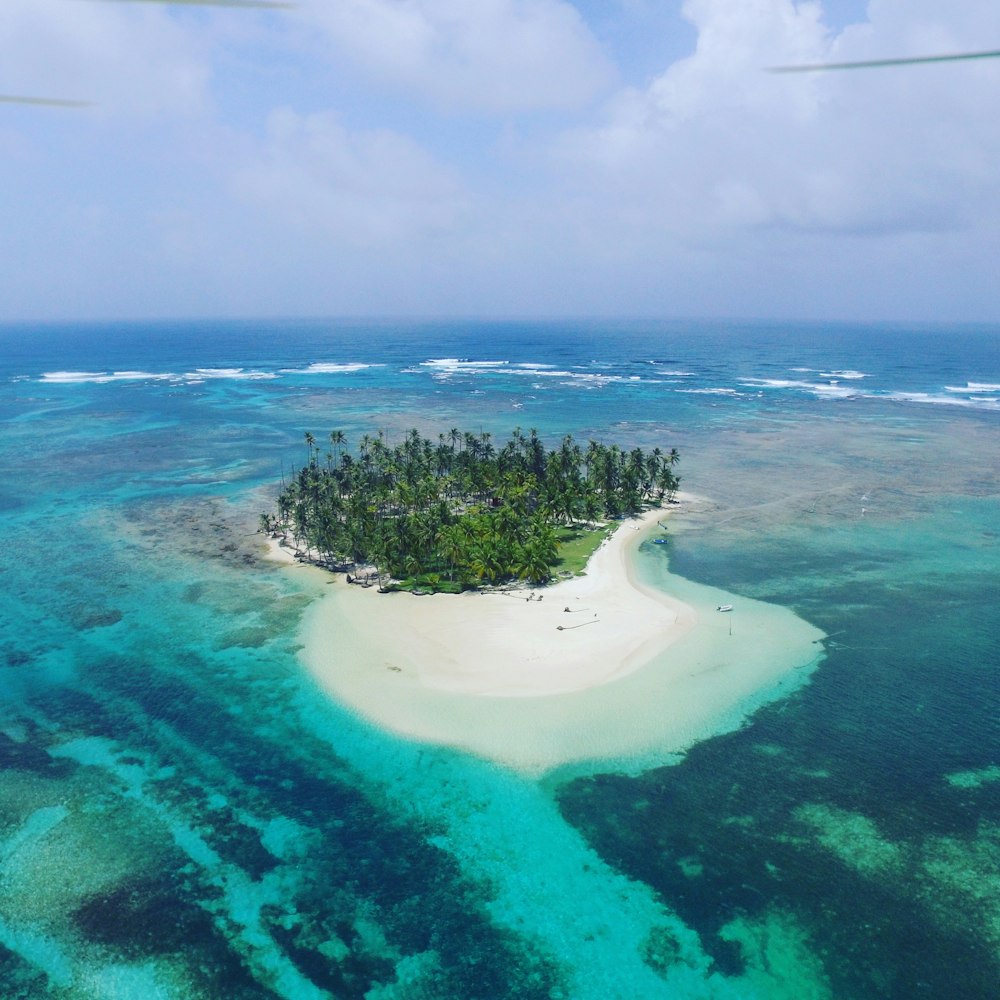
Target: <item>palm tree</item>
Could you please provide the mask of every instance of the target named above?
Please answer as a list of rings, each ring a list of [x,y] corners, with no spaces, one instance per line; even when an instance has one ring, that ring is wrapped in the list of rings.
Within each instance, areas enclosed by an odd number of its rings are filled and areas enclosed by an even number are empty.
[[[441,527],[438,532],[436,540],[439,554],[449,565],[451,580],[455,581],[456,568],[466,560],[467,536],[464,528],[460,522]]]
[[[528,446],[530,469],[540,480],[544,474],[545,468],[545,450],[543,445],[538,436],[538,431],[534,428],[530,428],[529,433]]]
[[[583,517],[594,523],[603,511],[610,516],[638,511],[655,494],[672,497],[679,481],[672,468],[680,458],[675,448],[666,456],[658,447],[646,456],[638,447],[625,452],[617,445],[605,446],[591,439],[585,451],[568,435],[550,452],[533,429],[527,438],[519,429],[497,450],[489,432],[439,434],[436,447],[413,428],[394,447],[389,445],[384,431],[361,437],[357,460],[343,448],[344,432],[331,431],[329,460],[323,468],[317,462],[314,436],[305,434],[310,461],[281,489],[274,518],[261,516],[261,530],[292,530],[297,543],[318,551],[322,561],[374,561],[381,579],[386,572],[426,575],[448,566],[451,579],[476,577],[489,583],[516,575],[539,583],[548,576],[557,558],[556,524],[570,524]]]
[[[592,524],[596,523],[600,518],[602,511],[602,507],[600,499],[595,492],[589,491],[584,496],[584,502],[583,510],[586,520]]]
[[[334,464],[339,467],[340,457],[340,450],[346,439],[344,432],[340,430],[333,430],[329,435],[331,444],[334,450]]]

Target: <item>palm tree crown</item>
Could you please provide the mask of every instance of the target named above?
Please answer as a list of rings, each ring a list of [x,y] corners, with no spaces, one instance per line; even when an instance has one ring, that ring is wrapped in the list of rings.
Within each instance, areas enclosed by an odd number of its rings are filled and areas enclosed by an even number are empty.
[[[387,445],[384,434],[362,436],[356,456],[344,450],[345,436],[340,430],[328,435],[332,449],[321,466],[313,434],[306,432],[307,461],[278,495],[276,514],[262,514],[261,524],[273,531],[290,531],[298,544],[328,565],[342,567],[365,562],[396,578],[445,577],[459,587],[519,578],[543,584],[559,560],[556,529],[582,522],[634,514],[650,504],[672,500],[680,482],[673,469],[679,458],[676,449],[644,451],[590,441],[584,450],[567,434],[557,447],[548,451],[533,428],[526,437],[518,428],[508,441],[497,447],[488,431],[477,434],[453,429],[433,443],[414,429],[395,448]]]

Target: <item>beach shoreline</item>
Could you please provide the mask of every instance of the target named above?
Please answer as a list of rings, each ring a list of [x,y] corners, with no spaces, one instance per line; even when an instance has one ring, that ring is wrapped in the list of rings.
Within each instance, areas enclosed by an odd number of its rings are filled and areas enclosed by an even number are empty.
[[[547,697],[606,684],[638,668],[693,627],[698,615],[690,606],[639,582],[634,573],[630,555],[667,514],[667,508],[655,508],[623,521],[592,555],[583,574],[543,586],[467,591],[461,594],[414,595],[406,592],[364,595],[372,610],[356,608],[381,619],[385,612],[396,638],[398,669],[415,671],[423,685],[437,690],[491,697]],[[270,557],[287,565],[299,561],[287,548],[272,540]],[[338,574],[334,587],[353,593],[360,588],[348,588]]]
[[[788,680],[794,670],[818,661],[816,643],[822,634],[789,611],[672,577],[669,590],[643,581],[635,566],[638,547],[656,533],[666,510],[660,507],[623,522],[592,556],[584,574],[543,587],[418,596],[403,592],[379,594],[306,564],[299,567],[324,581],[324,595],[307,610],[300,632],[300,658],[319,685],[338,702],[383,728],[412,739],[453,746],[535,775],[571,762],[675,753],[708,734],[739,724],[748,709]],[[718,605],[738,602],[739,637],[733,638],[730,615],[716,612]],[[272,540],[272,557],[286,564],[297,562],[295,556]]]

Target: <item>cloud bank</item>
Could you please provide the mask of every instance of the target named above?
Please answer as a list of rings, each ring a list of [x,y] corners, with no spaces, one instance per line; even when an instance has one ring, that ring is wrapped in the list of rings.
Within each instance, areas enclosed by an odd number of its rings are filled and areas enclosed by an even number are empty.
[[[1,91],[80,95],[98,101],[94,113],[58,118],[18,109],[0,121],[0,148],[11,172],[0,258],[21,280],[0,294],[0,313],[13,317],[57,312],[90,315],[281,312],[731,315],[867,318],[996,318],[993,269],[1000,227],[1000,127],[996,110],[1000,60],[883,70],[780,75],[766,67],[996,48],[1000,43],[1000,7],[984,0],[947,8],[921,0],[870,0],[866,14],[834,28],[823,4],[773,0],[684,0],[673,21],[657,20],[666,53],[680,37],[694,41],[652,73],[637,73],[622,46],[607,46],[608,18],[640,18],[642,5],[621,4],[598,24],[590,7],[554,0],[347,0],[267,13],[111,4],[13,1],[0,29]]]

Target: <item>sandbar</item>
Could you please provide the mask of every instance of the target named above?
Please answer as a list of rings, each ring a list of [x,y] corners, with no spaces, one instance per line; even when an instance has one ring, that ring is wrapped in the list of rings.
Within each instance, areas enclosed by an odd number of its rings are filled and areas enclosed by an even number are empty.
[[[533,775],[584,762],[653,763],[685,748],[697,739],[739,724],[748,712],[802,678],[819,659],[821,633],[788,610],[692,583],[668,573],[665,559],[649,559],[647,578],[638,571],[640,543],[661,532],[662,509],[622,523],[590,559],[585,574],[540,588],[417,596],[406,593],[381,594],[335,579],[307,611],[301,627],[301,659],[321,687],[343,705],[377,725],[410,739],[451,746]],[[724,604],[734,604],[733,612],[717,612]]]

